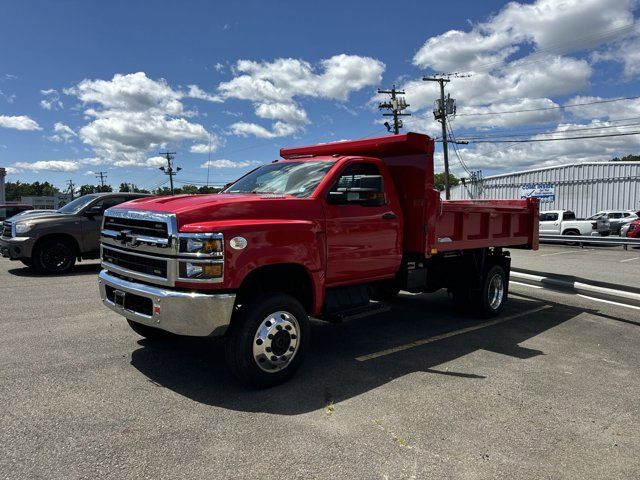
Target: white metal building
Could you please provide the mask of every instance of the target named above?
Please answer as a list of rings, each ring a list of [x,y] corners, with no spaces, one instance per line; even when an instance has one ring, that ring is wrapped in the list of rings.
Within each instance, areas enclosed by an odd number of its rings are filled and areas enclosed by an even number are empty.
[[[487,177],[478,182],[462,184],[451,189],[451,199],[519,199],[533,196],[540,198],[540,210],[568,209],[574,211],[578,217],[587,217],[600,210],[613,209],[627,209],[640,210],[640,162],[587,162],[555,166]]]

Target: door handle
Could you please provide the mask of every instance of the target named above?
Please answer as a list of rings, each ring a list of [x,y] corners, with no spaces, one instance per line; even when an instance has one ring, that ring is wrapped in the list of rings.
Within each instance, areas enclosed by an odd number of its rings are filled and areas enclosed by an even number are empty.
[[[383,219],[388,220],[396,219],[397,217],[396,213],[388,212],[382,215],[382,217]]]

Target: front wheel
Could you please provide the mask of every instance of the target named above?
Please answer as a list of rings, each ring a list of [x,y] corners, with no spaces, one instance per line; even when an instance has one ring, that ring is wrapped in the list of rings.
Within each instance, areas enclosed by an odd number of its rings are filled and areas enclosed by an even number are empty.
[[[32,258],[33,266],[39,271],[50,274],[60,274],[68,272],[75,264],[76,258],[76,250],[71,242],[64,239],[53,238],[49,240],[45,240],[42,244],[38,246]]]
[[[263,295],[243,306],[235,313],[226,341],[225,347],[227,363],[236,377],[249,386],[260,388],[270,387],[284,382],[292,377],[301,364],[309,344],[310,329],[308,317],[302,305],[294,298],[288,295],[274,293]]]

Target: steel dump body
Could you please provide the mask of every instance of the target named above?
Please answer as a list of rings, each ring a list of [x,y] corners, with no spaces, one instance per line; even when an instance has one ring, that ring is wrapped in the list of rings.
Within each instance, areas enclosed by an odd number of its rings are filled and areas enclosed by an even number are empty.
[[[458,250],[498,247],[538,248],[538,203],[536,199],[514,200],[442,200],[438,191],[434,187],[434,169],[433,162],[434,140],[425,135],[410,133],[362,140],[339,142],[304,147],[281,149],[281,157],[286,158],[327,155],[372,157],[381,159],[390,171],[400,202],[404,219],[403,236],[403,251],[429,256],[442,252]]]

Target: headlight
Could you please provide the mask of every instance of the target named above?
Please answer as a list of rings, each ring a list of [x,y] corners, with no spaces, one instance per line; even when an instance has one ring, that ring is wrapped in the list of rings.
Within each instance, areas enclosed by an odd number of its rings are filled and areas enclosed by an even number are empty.
[[[198,256],[222,256],[223,252],[223,238],[221,234],[209,233],[195,233],[193,234],[180,234],[180,253]]]
[[[223,266],[222,262],[212,263],[214,262],[202,262],[196,261],[192,262],[188,261],[180,261],[179,266],[179,278],[183,280],[200,280],[204,281],[211,280],[222,279],[223,273]]]
[[[15,226],[15,230],[16,234],[22,234],[26,233],[30,230],[31,230],[34,225],[34,224],[27,222],[17,222]]]

